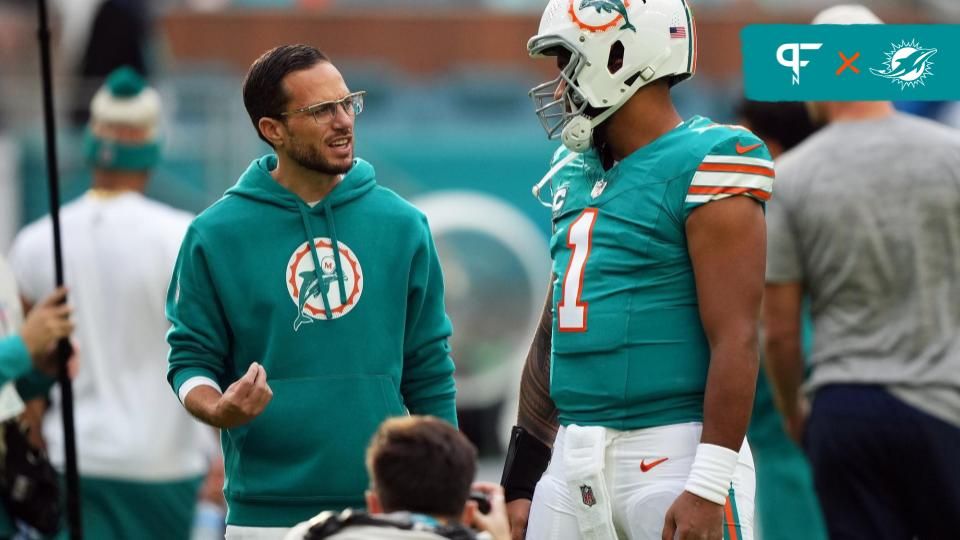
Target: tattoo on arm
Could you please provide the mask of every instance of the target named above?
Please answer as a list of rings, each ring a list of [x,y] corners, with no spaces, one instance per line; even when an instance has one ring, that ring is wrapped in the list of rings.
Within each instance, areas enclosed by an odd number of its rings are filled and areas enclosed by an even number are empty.
[[[517,424],[522,427],[546,445],[552,447],[558,428],[558,413],[555,405],[550,396],[550,365],[552,326],[552,291],[548,291],[547,297],[542,316],[527,356],[521,379],[518,419]]]

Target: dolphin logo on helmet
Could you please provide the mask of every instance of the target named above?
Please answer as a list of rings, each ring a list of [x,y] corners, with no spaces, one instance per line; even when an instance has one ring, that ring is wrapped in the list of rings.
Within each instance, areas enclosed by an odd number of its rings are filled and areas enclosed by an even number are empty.
[[[595,8],[597,15],[602,12],[609,13],[619,13],[618,18],[614,20],[614,24],[618,19],[622,19],[624,23],[619,30],[631,30],[636,31],[636,28],[630,23],[626,5],[623,0],[581,0],[579,10],[591,8]]]

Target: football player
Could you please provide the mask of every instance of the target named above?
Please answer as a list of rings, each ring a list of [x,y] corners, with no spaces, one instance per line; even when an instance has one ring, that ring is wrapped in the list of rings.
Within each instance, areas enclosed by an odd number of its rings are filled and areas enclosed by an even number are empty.
[[[520,412],[503,472],[515,538],[554,539],[751,539],[755,479],[751,454],[745,439],[758,369],[757,325],[764,280],[765,240],[764,204],[771,196],[774,172],[764,143],[745,128],[718,124],[697,115],[683,121],[672,104],[670,88],[694,74],[697,36],[686,0],[551,0],[528,47],[531,56],[554,58],[560,75],[530,91],[548,136],[563,142],[546,177],[533,190],[551,189],[553,277],[540,328],[534,338],[521,383]]]

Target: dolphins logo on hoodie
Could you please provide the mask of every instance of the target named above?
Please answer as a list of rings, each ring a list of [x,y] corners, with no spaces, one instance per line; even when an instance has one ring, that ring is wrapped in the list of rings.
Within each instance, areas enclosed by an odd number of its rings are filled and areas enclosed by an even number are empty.
[[[286,281],[288,292],[297,309],[297,313],[293,323],[294,331],[299,331],[301,326],[319,320],[335,319],[344,316],[354,308],[362,295],[363,287],[363,279],[362,268],[354,252],[344,242],[338,242],[340,264],[346,299],[341,298],[336,264],[330,238],[319,237],[314,239],[314,244],[321,267],[319,272],[316,271],[309,243],[305,242],[296,249],[287,264]],[[327,315],[327,304],[331,315]]]
[[[883,69],[870,68],[871,74],[889,79],[893,82],[900,84],[901,89],[922,85],[925,78],[933,74],[931,69],[933,65],[931,57],[939,51],[935,48],[923,49],[915,40],[910,42],[903,42],[899,45],[892,45],[893,49],[890,53],[885,53],[887,58]]]

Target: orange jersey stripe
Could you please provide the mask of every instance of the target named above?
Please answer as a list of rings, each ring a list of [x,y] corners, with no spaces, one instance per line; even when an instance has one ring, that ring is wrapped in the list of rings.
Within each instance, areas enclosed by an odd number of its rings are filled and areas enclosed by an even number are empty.
[[[708,186],[691,186],[687,192],[692,195],[714,195],[718,194],[741,195],[749,195],[761,200],[766,201],[770,200],[772,194],[761,189],[738,187]]]
[[[728,536],[729,540],[741,540],[737,534],[736,524],[733,515],[731,502],[730,498],[728,498],[724,508],[725,512],[725,519],[727,523],[728,531]]]
[[[736,164],[737,163],[702,163],[697,170],[707,172],[729,172],[760,175],[773,178],[775,175],[773,169],[760,166]]]

